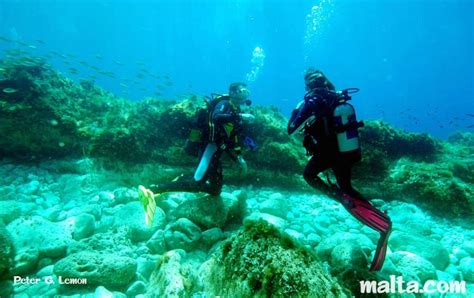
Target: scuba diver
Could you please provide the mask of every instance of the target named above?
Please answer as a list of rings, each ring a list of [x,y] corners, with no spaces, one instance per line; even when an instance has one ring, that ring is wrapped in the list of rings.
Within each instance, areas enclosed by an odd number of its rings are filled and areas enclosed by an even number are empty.
[[[377,209],[357,191],[351,186],[351,171],[354,164],[362,159],[358,133],[358,128],[363,126],[363,122],[357,122],[354,108],[347,101],[351,98],[349,94],[357,92],[357,87],[335,92],[335,87],[325,76],[321,71],[310,68],[306,72],[304,78],[307,93],[304,98],[293,111],[288,124],[288,134],[292,134],[301,126],[304,134],[303,145],[311,157],[304,170],[304,179],[312,187],[322,192],[341,203],[351,214],[361,222],[380,233],[380,236],[374,258],[370,267],[370,271],[380,271],[385,258],[388,238],[391,232],[392,222],[387,215]],[[317,174],[331,168],[337,181],[337,185],[332,184],[329,180],[326,184]]]
[[[252,123],[255,118],[252,114],[242,112],[240,106],[245,104],[250,106],[251,102],[249,99],[250,92],[245,83],[237,82],[230,85],[228,95],[222,95],[212,99],[212,105],[208,102],[208,110],[205,122],[200,124],[206,128],[204,135],[206,139],[201,150],[199,163],[193,175],[181,175],[171,182],[166,184],[156,185],[151,185],[148,189],[140,185],[138,189],[138,193],[139,199],[142,203],[145,210],[145,220],[148,225],[151,225],[156,204],[155,199],[156,194],[168,192],[203,192],[213,196],[218,196],[221,192],[223,184],[222,166],[220,160],[222,153],[226,152],[236,163],[237,161],[245,173],[247,170],[247,165],[241,153],[240,140],[242,129],[244,123]]]

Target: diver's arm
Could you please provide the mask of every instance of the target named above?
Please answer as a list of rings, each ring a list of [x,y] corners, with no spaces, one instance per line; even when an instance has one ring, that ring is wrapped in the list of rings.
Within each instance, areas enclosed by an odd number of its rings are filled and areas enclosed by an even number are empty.
[[[312,104],[307,102],[308,101],[301,101],[293,111],[288,124],[287,130],[290,135],[293,133],[312,116],[314,116],[313,110],[313,106]]]
[[[232,114],[232,109],[227,105],[229,104],[223,101],[219,103],[218,103],[214,110],[212,115],[212,119],[213,123],[217,124],[221,124],[229,122],[236,122],[242,119],[239,114],[233,113]]]

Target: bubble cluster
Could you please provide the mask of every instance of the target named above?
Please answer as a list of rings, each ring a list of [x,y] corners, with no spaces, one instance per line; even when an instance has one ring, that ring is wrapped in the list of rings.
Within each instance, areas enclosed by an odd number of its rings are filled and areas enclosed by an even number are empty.
[[[314,5],[311,9],[310,13],[306,17],[306,29],[304,38],[305,54],[305,62],[308,57],[308,53],[312,48],[318,37],[321,33],[321,28],[323,24],[325,24],[331,15],[333,10],[333,5],[332,0],[321,0],[318,5]]]
[[[257,46],[253,51],[252,56],[251,62],[252,66],[250,71],[246,74],[246,78],[248,82],[254,82],[258,76],[262,67],[263,67],[265,58],[266,57],[263,48]]]

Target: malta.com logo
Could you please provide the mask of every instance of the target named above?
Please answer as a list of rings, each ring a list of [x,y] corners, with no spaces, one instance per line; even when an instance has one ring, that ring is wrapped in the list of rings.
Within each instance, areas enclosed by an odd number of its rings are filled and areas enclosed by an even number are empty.
[[[428,280],[421,286],[419,282],[415,281],[411,281],[405,282],[401,276],[390,275],[390,280],[374,281],[365,281],[367,280],[360,281],[360,293],[366,294],[371,293],[375,294],[408,293],[416,294],[418,293],[433,294],[437,293],[442,294],[449,293],[466,294],[466,281],[442,281]]]

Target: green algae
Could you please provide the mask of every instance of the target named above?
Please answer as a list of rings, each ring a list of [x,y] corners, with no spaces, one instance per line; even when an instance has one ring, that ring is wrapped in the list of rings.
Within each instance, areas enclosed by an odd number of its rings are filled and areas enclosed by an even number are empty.
[[[208,263],[209,273],[205,279],[207,281],[206,288],[210,295],[221,295],[225,297],[268,297],[272,296],[281,297],[348,297],[348,291],[339,285],[335,279],[324,269],[315,255],[310,251],[298,244],[289,236],[264,221],[247,221],[244,228],[230,239],[225,241]]]

